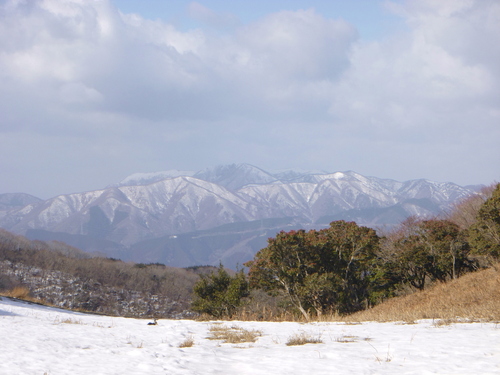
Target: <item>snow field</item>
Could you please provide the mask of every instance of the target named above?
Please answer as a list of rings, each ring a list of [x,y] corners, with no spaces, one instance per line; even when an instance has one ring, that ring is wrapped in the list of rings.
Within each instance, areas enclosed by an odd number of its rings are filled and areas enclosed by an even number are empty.
[[[120,318],[78,313],[1,298],[0,303],[0,331],[2,339],[0,350],[0,374],[35,374],[39,375],[84,374],[287,374],[500,374],[500,323],[465,323],[440,325],[430,320],[420,321],[416,324],[380,323],[371,322],[359,324],[332,323],[214,322],[200,322],[189,320],[159,320],[157,326],[147,326],[148,320]],[[230,344],[208,339],[211,328],[221,326],[261,331],[261,336],[253,343]],[[321,339],[322,343],[293,346],[285,345],[290,338],[300,334]],[[195,340],[192,347],[178,348],[188,338]]]

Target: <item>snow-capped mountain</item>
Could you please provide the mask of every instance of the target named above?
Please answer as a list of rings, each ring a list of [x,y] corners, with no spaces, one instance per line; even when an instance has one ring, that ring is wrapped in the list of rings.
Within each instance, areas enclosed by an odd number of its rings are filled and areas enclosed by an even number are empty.
[[[392,225],[411,215],[432,215],[448,208],[453,203],[475,192],[452,183],[439,183],[426,180],[415,180],[404,182],[363,176],[352,171],[331,173],[290,171],[271,173],[247,164],[235,164],[192,172],[172,171],[149,174],[133,174],[116,185],[100,190],[75,194],[61,195],[45,201],[29,198],[23,206],[4,206],[0,220],[0,226],[11,231],[26,235],[31,238],[64,240],[72,245],[122,258],[132,257],[136,260],[155,262],[161,260],[172,265],[218,264],[221,259],[229,259],[240,264],[247,260],[265,244],[266,235],[272,235],[290,225],[301,227],[318,227],[339,219],[355,220],[362,225]],[[171,240],[188,233],[192,234],[189,240],[184,237],[183,245]],[[196,246],[198,253],[188,256],[184,253],[192,251]],[[245,254],[247,259],[240,259],[238,254]],[[133,257],[126,249],[133,248]],[[92,247],[84,244],[91,239]],[[149,240],[148,245],[136,247]]]
[[[218,184],[228,189],[233,191],[248,185],[258,184],[259,185],[271,184],[279,181],[278,179],[267,172],[254,166],[247,164],[233,164],[231,165],[224,165],[205,169],[192,175],[196,178]]]
[[[171,178],[187,176],[191,176],[196,173],[192,171],[169,170],[167,171],[147,173],[136,173],[127,177],[120,182],[116,184],[110,185],[109,187],[129,186],[138,185],[145,185]]]
[[[17,207],[22,207],[28,204],[41,202],[42,200],[38,198],[28,194],[22,193],[8,193],[4,194],[0,194],[0,210],[10,209]]]
[[[38,198],[28,194],[22,193],[6,193],[4,194],[0,194],[0,221],[4,217],[8,215],[9,212],[20,209],[27,205],[32,204],[36,204],[42,202],[42,200]]]

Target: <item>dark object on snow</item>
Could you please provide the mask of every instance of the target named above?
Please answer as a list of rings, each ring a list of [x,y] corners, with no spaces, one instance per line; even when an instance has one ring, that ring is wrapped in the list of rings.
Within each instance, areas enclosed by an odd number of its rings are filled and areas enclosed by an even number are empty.
[[[154,318],[154,322],[148,322],[148,325],[157,325],[157,320],[158,319]]]

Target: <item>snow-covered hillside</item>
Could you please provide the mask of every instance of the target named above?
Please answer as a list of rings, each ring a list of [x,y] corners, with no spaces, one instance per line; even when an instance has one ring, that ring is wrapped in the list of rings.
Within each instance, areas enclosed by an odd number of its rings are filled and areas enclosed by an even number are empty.
[[[156,326],[149,326],[145,320],[118,318],[77,313],[1,298],[0,303],[0,329],[2,340],[0,355],[0,374],[54,374],[124,374],[204,374],[274,374],[313,374],[318,375],[329,374],[500,374],[500,329],[496,323],[467,323],[440,325],[430,320],[420,321],[415,324],[391,323],[367,323],[357,324],[329,323],[209,322],[200,322],[188,320],[160,320]],[[213,329],[222,327],[259,332],[255,342],[234,344],[208,339]],[[298,334],[321,340],[321,343],[287,347],[288,340]],[[193,347],[179,348],[181,344],[192,339]]]

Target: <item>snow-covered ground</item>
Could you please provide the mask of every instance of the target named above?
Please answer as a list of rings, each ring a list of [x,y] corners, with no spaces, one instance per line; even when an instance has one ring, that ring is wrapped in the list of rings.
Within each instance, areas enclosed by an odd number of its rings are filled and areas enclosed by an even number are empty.
[[[39,375],[80,374],[252,374],[315,374],[500,374],[500,323],[467,323],[439,325],[429,319],[415,324],[381,323],[366,323],[351,325],[340,323],[310,323],[224,322],[227,327],[235,326],[249,330],[259,330],[262,334],[255,343],[229,344],[207,338],[215,323],[184,320],[160,320],[156,326],[148,326],[146,320],[109,317],[77,313],[2,298],[0,302],[0,374],[35,374]],[[286,346],[289,337],[302,333],[314,337],[320,337],[323,343],[298,346]],[[195,340],[192,347],[178,348],[190,336]]]

